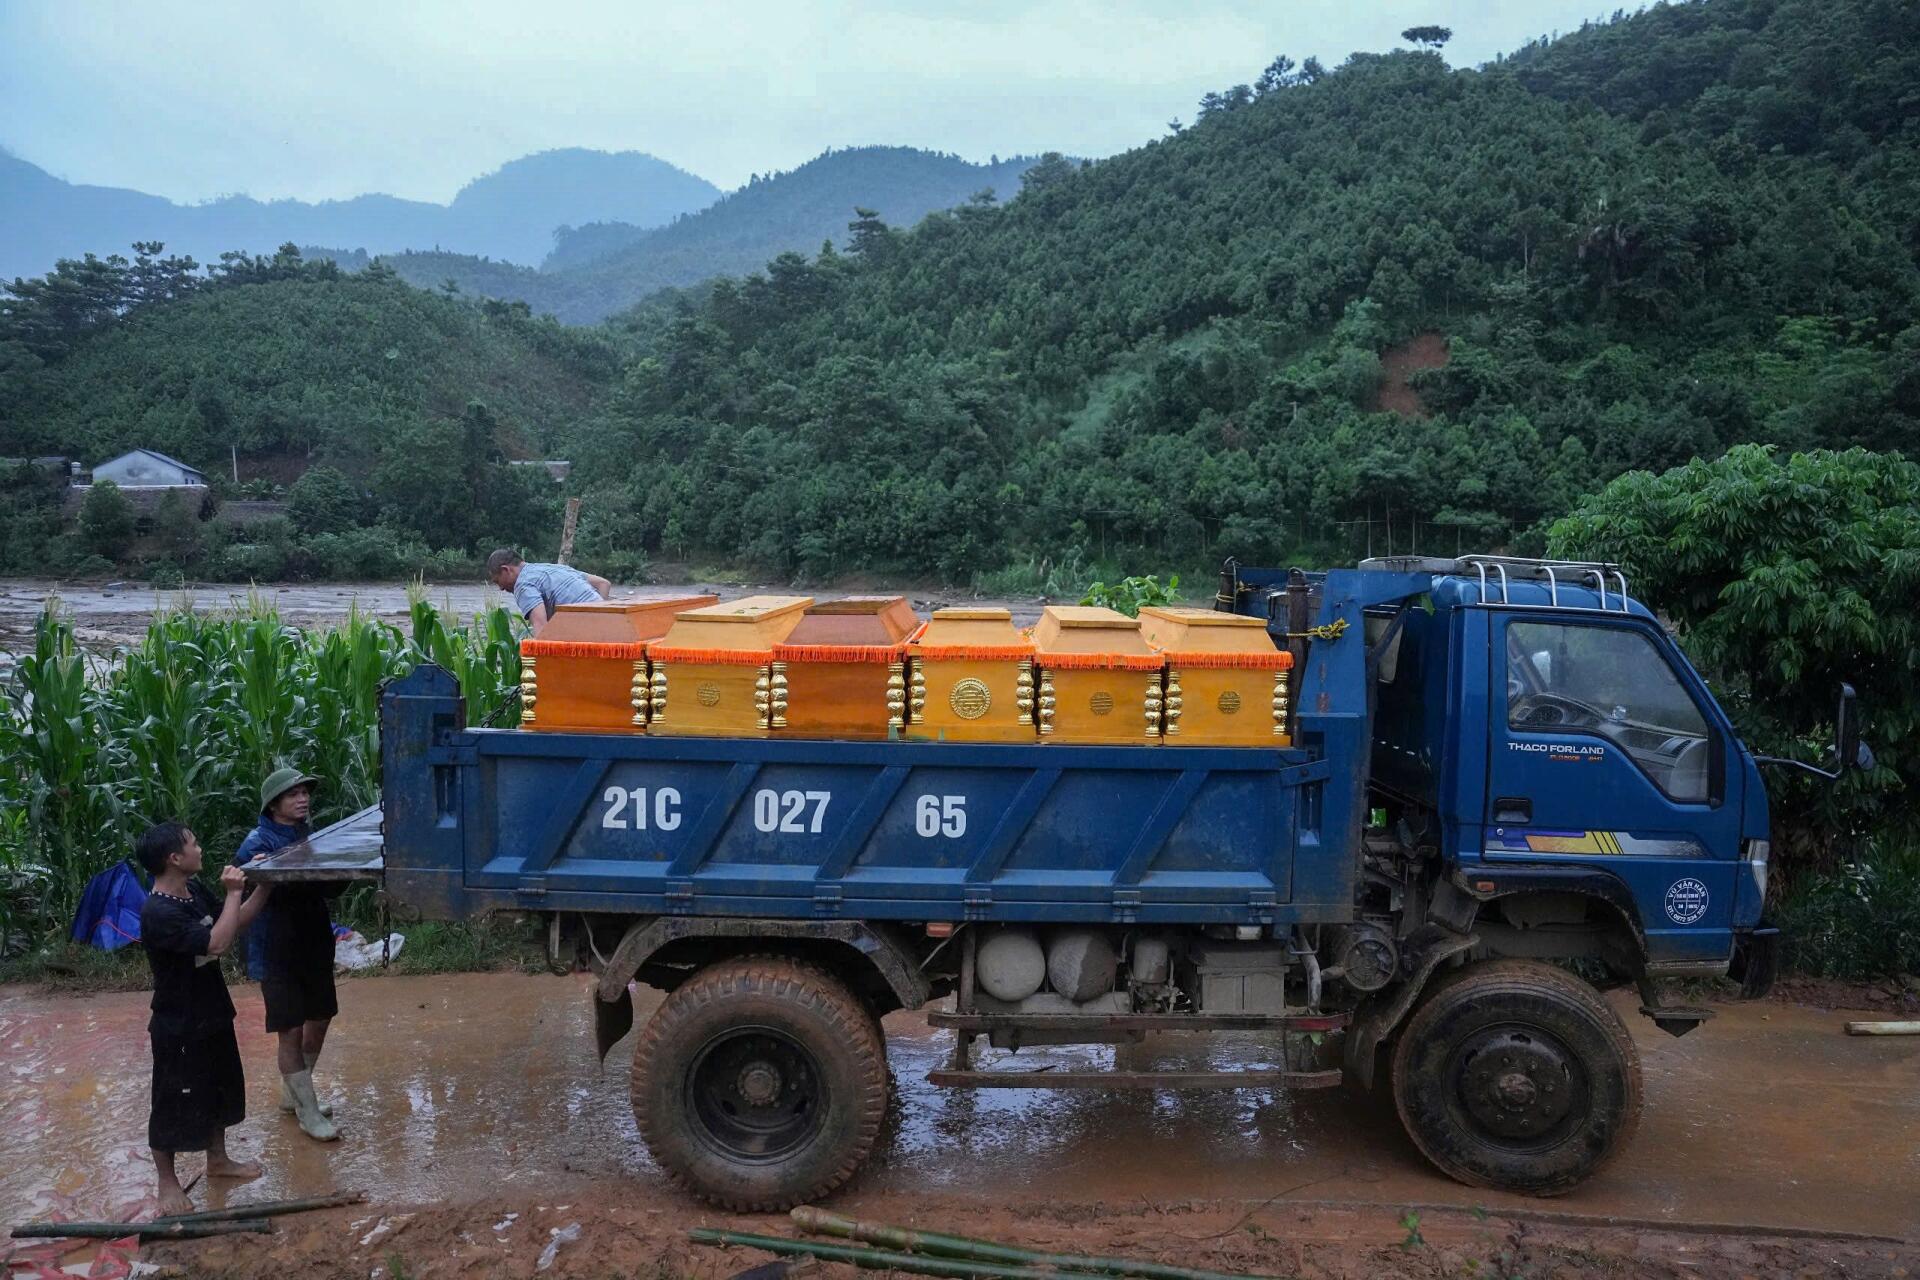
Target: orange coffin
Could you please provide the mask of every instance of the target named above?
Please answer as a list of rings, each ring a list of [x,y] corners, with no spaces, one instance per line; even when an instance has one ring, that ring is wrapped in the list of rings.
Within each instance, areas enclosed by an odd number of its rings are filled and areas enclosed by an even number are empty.
[[[594,732],[640,732],[646,724],[648,700],[647,642],[665,634],[678,612],[717,602],[713,595],[646,601],[615,601],[560,605],[540,636],[521,641],[522,726],[537,731]]]
[[[773,648],[792,632],[813,600],[809,597],[757,596],[682,612],[665,637],[649,645],[651,692],[650,733],[673,736],[763,737],[785,727],[788,704],[784,666],[774,662]]]
[[[1166,658],[1165,745],[1289,745],[1290,674],[1293,656],[1276,648],[1262,619],[1201,608],[1142,607],[1140,618],[1144,635]]]
[[[1009,611],[1001,608],[946,608],[937,611],[908,646],[909,701],[905,737],[927,740],[1033,742],[1037,735],[1032,641],[1013,628]]]
[[[809,608],[786,640],[773,646],[773,660],[784,668],[788,700],[786,724],[778,736],[877,739],[904,725],[905,692],[904,661],[905,642],[920,623],[903,596],[857,596],[818,603]]]
[[[1039,731],[1044,740],[1061,743],[1158,745],[1162,734],[1164,660],[1144,639],[1140,622],[1108,607],[1047,606],[1034,631],[1035,663],[1039,670]]]

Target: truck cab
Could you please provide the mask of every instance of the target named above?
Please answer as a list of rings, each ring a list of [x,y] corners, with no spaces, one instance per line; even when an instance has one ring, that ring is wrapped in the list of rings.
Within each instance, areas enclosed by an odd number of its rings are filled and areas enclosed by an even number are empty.
[[[1362,562],[1360,572],[1426,588],[1365,611],[1374,706],[1369,789],[1375,810],[1406,873],[1423,864],[1446,896],[1467,894],[1485,954],[1602,962],[1621,981],[1740,974],[1759,995],[1771,977],[1770,930],[1761,924],[1769,847],[1766,793],[1755,760],[1686,656],[1613,565],[1474,556],[1457,559],[1385,558]],[[1223,590],[1238,611],[1277,614],[1303,596],[1307,615],[1321,606],[1326,576],[1229,569]],[[1663,1009],[1648,991],[1649,1014],[1676,1033],[1696,1025],[1695,1011]]]

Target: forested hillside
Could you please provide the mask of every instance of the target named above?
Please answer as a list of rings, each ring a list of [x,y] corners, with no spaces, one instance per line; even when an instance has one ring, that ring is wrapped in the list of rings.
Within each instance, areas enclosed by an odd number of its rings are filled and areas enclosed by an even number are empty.
[[[211,260],[224,251],[269,252],[284,241],[378,252],[434,248],[536,264],[551,248],[557,227],[618,217],[648,228],[710,204],[721,192],[707,181],[641,152],[610,153],[574,148],[523,156],[466,184],[447,205],[377,194],[313,203],[233,195],[197,204],[179,204],[137,191],[68,183],[19,158],[0,152],[0,280],[43,273],[60,257],[118,250],[135,241],[164,241],[174,252]]]
[[[324,575],[398,572],[435,548],[451,549],[456,566],[483,540],[546,536],[559,494],[544,470],[506,468],[508,460],[542,458],[563,424],[582,418],[617,373],[615,348],[601,332],[564,328],[511,303],[472,306],[410,288],[382,268],[351,276],[324,262],[305,262],[289,245],[272,258],[230,254],[209,276],[193,272],[179,258],[91,259],[17,290],[0,311],[0,456],[64,455],[89,465],[138,446],[191,460],[224,487],[235,450],[244,476],[295,477],[291,529],[282,521],[251,534],[267,551],[222,559],[220,545],[198,538],[165,556],[173,570],[270,578],[290,570]],[[128,539],[101,539],[61,526],[57,494],[32,489],[10,473],[11,491],[0,497],[0,570],[69,573],[125,552]],[[300,540],[313,534],[354,540],[303,558]]]
[[[404,280],[424,288],[440,288],[450,281],[463,293],[526,302],[538,313],[551,314],[570,323],[595,323],[663,288],[692,286],[718,276],[749,274],[782,252],[815,252],[825,241],[846,245],[849,219],[862,207],[895,226],[910,227],[931,212],[957,207],[986,192],[1005,198],[1017,191],[1021,175],[1036,161],[1029,157],[976,165],[954,156],[902,147],[871,147],[829,152],[790,172],[759,176],[713,204],[652,230],[625,222],[600,222],[557,229],[553,249],[538,272],[509,263],[445,252],[413,252],[387,255],[385,260]],[[339,256],[344,267],[361,263]]]
[[[1736,443],[1913,450],[1920,407],[1920,292],[1911,186],[1920,166],[1916,10],[1884,0],[1703,0],[1593,27],[1480,70],[1450,71],[1434,52],[1360,54],[1333,71],[1280,58],[1254,81],[1209,95],[1192,126],[1100,164],[1048,159],[1025,172],[1018,198],[967,202],[908,231],[856,217],[837,248],[779,255],[761,272],[654,299],[602,331],[568,331],[470,296],[403,293],[387,279],[316,274],[156,302],[59,352],[37,353],[0,328],[0,375],[14,385],[0,453],[150,444],[207,464],[229,445],[306,449],[358,481],[421,449],[420,424],[456,422],[468,398],[485,400],[505,457],[540,448],[572,458],[586,554],[746,563],[775,572],[877,571],[965,576],[1042,559],[1187,569],[1221,556],[1343,558],[1417,537],[1421,549],[1538,545],[1544,524],[1621,472],[1714,456]],[[485,507],[426,535],[467,552],[487,540]],[[1818,69],[1839,65],[1879,96],[1825,90]]]
[[[1836,5],[1708,3],[1682,7],[1688,21],[1716,28],[1721,68],[1764,67],[1746,90],[1724,80],[1728,130],[1696,145],[1633,114],[1601,111],[1622,58],[1589,56],[1588,42],[1618,42],[1620,27],[1593,28],[1507,66],[1450,73],[1433,53],[1358,55],[1333,74],[1279,63],[1258,87],[1224,89],[1189,130],[1096,166],[1040,165],[1014,203],[935,216],[910,237],[869,229],[845,256],[778,260],[769,271],[647,320],[648,348],[574,448],[598,508],[633,512],[620,537],[670,552],[750,558],[815,571],[859,565],[949,571],[1077,548],[1096,558],[1189,565],[1228,552],[1265,560],[1307,547],[1345,556],[1361,549],[1350,522],[1415,522],[1434,548],[1508,544],[1624,469],[1664,467],[1741,442],[1912,448],[1920,402],[1920,280],[1893,185],[1915,165],[1913,119],[1883,129],[1870,154],[1842,165],[1817,144],[1789,152],[1761,128],[1779,53],[1810,20],[1850,41],[1831,54],[1869,78],[1902,74],[1913,11],[1862,0]],[[1443,337],[1451,361],[1414,379],[1423,412],[1377,413],[1382,354],[1422,332]]]

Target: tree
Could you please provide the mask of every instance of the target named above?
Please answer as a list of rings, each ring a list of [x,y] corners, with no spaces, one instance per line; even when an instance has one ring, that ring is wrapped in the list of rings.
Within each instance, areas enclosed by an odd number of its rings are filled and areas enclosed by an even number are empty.
[[[883,252],[888,239],[889,229],[876,210],[862,207],[855,207],[856,219],[848,224],[850,234],[849,251],[859,257],[870,260],[875,256]]]
[[[1426,48],[1437,50],[1448,42],[1453,34],[1450,28],[1437,25],[1422,25],[1408,28],[1401,33],[1402,39]]]
[[[1706,671],[1748,741],[1760,751],[1814,760],[1832,739],[1836,688],[1845,680],[1860,690],[1863,730],[1879,753],[1879,769],[1836,790],[1808,785],[1797,775],[1772,775],[1776,821],[1791,848],[1831,858],[1834,838],[1875,824],[1911,826],[1920,792],[1920,607],[1920,466],[1898,454],[1819,450],[1782,457],[1766,446],[1742,444],[1712,462],[1698,460],[1659,475],[1634,471],[1615,480],[1550,529],[1549,550],[1554,556],[1605,559],[1622,563],[1638,597],[1657,607],[1676,627],[1691,658]]]
[[[163,496],[153,515],[152,532],[153,543],[160,556],[182,569],[199,558],[203,539],[203,533],[198,502],[190,503],[179,490],[173,490]]]
[[[1254,90],[1259,96],[1263,96],[1294,83],[1293,75],[1295,63],[1289,56],[1282,54],[1275,58],[1255,81]]]
[[[344,532],[359,525],[363,516],[363,502],[359,492],[343,473],[332,467],[323,465],[310,468],[295,481],[288,493],[288,513],[299,533],[304,536]]]
[[[117,561],[125,554],[135,533],[136,519],[132,504],[112,480],[102,480],[92,486],[83,501],[78,521],[82,545],[90,552]]]

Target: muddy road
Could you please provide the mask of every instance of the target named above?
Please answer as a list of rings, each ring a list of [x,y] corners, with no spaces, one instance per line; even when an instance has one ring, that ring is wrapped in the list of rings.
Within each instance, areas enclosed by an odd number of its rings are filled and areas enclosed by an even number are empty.
[[[1638,1220],[1632,1248],[1664,1250],[1658,1228],[1723,1223],[1920,1239],[1920,1040],[1844,1037],[1844,1015],[1781,1004],[1724,1006],[1713,1024],[1681,1041],[1667,1037],[1622,1004],[1645,1061],[1648,1100],[1637,1142],[1591,1183],[1553,1203],[1469,1190],[1428,1170],[1385,1108],[1327,1094],[1240,1093],[946,1092],[923,1083],[947,1044],[914,1013],[886,1020],[896,1104],[882,1143],[863,1175],[830,1206],[845,1213],[971,1230],[1044,1218],[1111,1244],[1149,1217],[1173,1213],[1187,1235],[1216,1220],[1232,1241],[1300,1214],[1303,1239],[1330,1232],[1330,1246],[1388,1231],[1376,1244],[1399,1249],[1406,1206],[1419,1205],[1433,1230],[1486,1234],[1504,1209]],[[312,1144],[279,1111],[257,987],[235,988],[251,1111],[234,1144],[267,1167],[256,1183],[196,1188],[201,1206],[351,1189],[367,1191],[373,1205],[336,1223],[314,1262],[380,1258],[380,1244],[352,1244],[397,1206],[464,1205],[428,1215],[497,1261],[487,1215],[626,1223],[611,1238],[668,1239],[690,1223],[726,1220],[674,1190],[641,1147],[626,1095],[632,1036],[602,1066],[595,1061],[584,979],[495,974],[343,981],[340,1017],[318,1075],[346,1135],[336,1146]],[[145,995],[50,997],[16,989],[0,992],[1,1205],[6,1222],[43,1214],[100,1217],[147,1195]],[[1256,1066],[1276,1052],[1259,1037],[1160,1037],[1120,1051],[1127,1065]],[[1912,1250],[1852,1244],[1863,1252],[1853,1263],[1915,1266]],[[1035,1066],[1113,1050],[1026,1050],[1021,1059]],[[224,1242],[206,1257],[239,1257],[266,1244]],[[1780,1256],[1784,1266],[1810,1266],[1802,1240]],[[1537,1217],[1515,1219],[1535,1233],[1569,1229]],[[417,1241],[434,1239],[427,1225],[407,1219]],[[641,1017],[657,1002],[645,989],[636,994]],[[1260,1206],[1264,1227],[1235,1221]],[[1733,1258],[1731,1270],[1768,1271]]]

